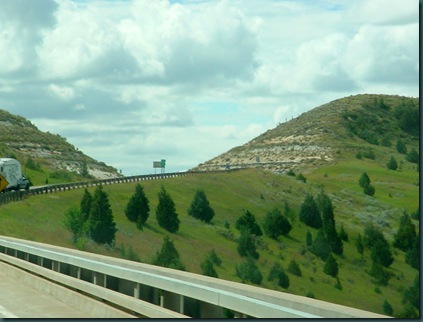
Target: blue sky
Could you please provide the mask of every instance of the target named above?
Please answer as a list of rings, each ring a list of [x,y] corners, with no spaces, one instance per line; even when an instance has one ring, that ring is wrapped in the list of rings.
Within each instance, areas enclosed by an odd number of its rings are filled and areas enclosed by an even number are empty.
[[[26,117],[42,130],[60,134],[86,154],[122,170],[127,175],[154,173],[153,161],[167,159],[167,171],[184,171],[248,141],[280,123],[329,101],[354,94],[371,93],[418,96],[419,50],[419,0],[413,0],[371,0],[318,0],[308,1],[266,0],[178,1],[124,0],[80,1],[58,0],[1,0],[0,8],[0,108]]]

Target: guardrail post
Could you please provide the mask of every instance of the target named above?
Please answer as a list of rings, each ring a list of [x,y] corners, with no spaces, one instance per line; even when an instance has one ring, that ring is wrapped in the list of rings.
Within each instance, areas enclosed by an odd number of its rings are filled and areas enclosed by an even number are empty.
[[[136,283],[134,289],[134,297],[137,299],[141,298],[140,297],[140,284],[138,283]]]

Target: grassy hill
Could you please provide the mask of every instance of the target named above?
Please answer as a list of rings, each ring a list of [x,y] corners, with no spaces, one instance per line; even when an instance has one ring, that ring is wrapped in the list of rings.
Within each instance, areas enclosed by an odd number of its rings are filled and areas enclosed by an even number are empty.
[[[313,109],[260,135],[244,145],[236,147],[194,168],[194,170],[208,170],[225,169],[227,165],[234,168],[257,167],[279,173],[285,173],[290,170],[298,172],[306,172],[320,166],[334,163],[340,160],[345,160],[343,154],[348,152],[367,154],[371,152],[379,160],[387,159],[394,149],[399,138],[410,148],[415,147],[418,151],[419,129],[419,99],[399,96],[368,94],[362,94],[338,99]]]
[[[150,262],[163,243],[163,237],[168,234],[174,242],[187,269],[192,272],[201,273],[201,263],[209,251],[214,249],[223,262],[222,267],[216,267],[219,277],[230,280],[240,281],[235,272],[235,267],[244,260],[238,255],[236,240],[240,234],[235,228],[235,221],[247,209],[254,214],[259,224],[263,223],[265,214],[275,207],[283,210],[286,201],[294,209],[296,215],[292,218],[293,228],[288,236],[275,241],[265,236],[258,238],[259,257],[258,264],[264,278],[261,286],[300,295],[313,295],[319,299],[381,313],[383,300],[387,299],[397,314],[403,310],[402,295],[405,289],[411,285],[418,272],[405,263],[403,250],[393,250],[395,260],[389,269],[393,276],[386,287],[372,284],[372,277],[367,273],[371,266],[370,252],[367,248],[362,256],[357,252],[354,241],[358,233],[362,235],[365,223],[372,222],[380,228],[390,242],[398,227],[399,218],[404,210],[411,212],[416,210],[418,201],[417,173],[413,169],[403,170],[399,174],[386,170],[373,161],[354,160],[349,163],[319,169],[309,174],[306,184],[292,177],[254,169],[223,173],[143,182],[143,187],[150,202],[151,214],[143,231],[138,230],[133,223],[129,222],[124,213],[126,205],[135,188],[135,184],[126,184],[103,187],[109,196],[113,213],[118,229],[115,247],[111,248],[97,245],[91,242],[83,246],[85,250],[118,257],[122,257],[122,248],[132,249],[143,262]],[[72,247],[70,233],[63,228],[64,213],[70,206],[78,206],[84,192],[76,190],[48,195],[31,197],[21,202],[1,206],[0,234]],[[323,261],[308,251],[305,243],[307,230],[315,237],[318,231],[306,226],[297,219],[299,208],[307,191],[317,195],[323,185],[335,205],[335,217],[338,229],[343,226],[350,238],[344,245],[344,255],[336,258],[340,266],[339,279],[343,289],[334,288],[337,280],[323,273]],[[155,216],[155,210],[158,200],[157,194],[163,184],[174,201],[181,221],[180,230],[173,235],[158,226]],[[203,188],[216,214],[211,224],[205,224],[187,215],[187,210],[197,188]],[[288,289],[284,289],[266,279],[273,262],[279,262],[285,270],[292,258],[298,262],[302,271],[302,278],[289,273],[290,285]],[[375,197],[369,197],[363,194],[357,182],[362,169],[367,169],[376,187]]]
[[[84,154],[84,153],[76,148],[59,135],[41,131],[31,122],[20,116],[14,115],[4,110],[0,110],[0,123],[1,127],[0,136],[0,157],[13,157],[19,160],[23,166],[25,174],[31,181],[35,185],[40,185],[45,183],[46,179],[51,183],[85,180],[90,176],[99,178],[119,176],[117,170]],[[85,166],[88,173],[84,174],[82,170]]]
[[[392,247],[393,236],[398,230],[400,218],[404,211],[415,214],[419,204],[419,174],[414,163],[408,161],[407,153],[399,153],[395,145],[400,138],[406,145],[408,150],[418,149],[418,128],[416,133],[414,112],[418,111],[418,99],[381,95],[359,95],[331,102],[308,112],[265,133],[248,143],[201,165],[198,169],[224,168],[228,163],[243,170],[143,182],[142,185],[149,200],[151,212],[145,228],[141,231],[125,217],[125,208],[135,189],[135,183],[105,186],[118,230],[114,247],[106,247],[89,242],[77,246],[83,250],[125,258],[131,249],[141,261],[150,263],[167,235],[173,240],[188,271],[202,273],[201,264],[210,250],[214,249],[222,261],[222,267],[215,267],[220,278],[239,281],[234,268],[245,260],[238,254],[236,241],[240,234],[235,228],[235,221],[248,209],[262,226],[266,213],[277,207],[283,212],[286,202],[295,212],[290,219],[293,227],[288,236],[275,241],[265,236],[259,237],[256,242],[260,256],[257,263],[263,277],[262,287],[316,298],[383,314],[383,304],[386,299],[391,304],[396,316],[404,310],[403,295],[405,290],[412,285],[418,271],[405,263],[405,252]],[[72,206],[78,207],[83,194],[82,189],[47,195],[32,196],[22,201],[0,206],[0,234],[71,247],[71,234],[63,228],[64,213]],[[339,266],[339,281],[342,289],[335,287],[337,280],[323,273],[324,262],[306,247],[306,235],[309,230],[314,239],[318,232],[299,221],[298,214],[305,195],[310,192],[315,196],[323,189],[333,202],[337,230],[343,227],[350,239],[345,243],[343,256],[335,256]],[[372,262],[369,248],[362,255],[356,250],[355,241],[359,233],[363,236],[365,226],[370,223],[379,228],[391,245],[394,261],[388,270],[392,276],[387,286],[375,284],[369,273]],[[159,227],[155,215],[159,190],[163,185],[174,201],[181,223],[179,232],[172,234]],[[216,214],[211,224],[205,224],[191,217],[186,213],[198,188],[203,188]],[[285,289],[267,280],[268,273],[276,261],[286,270],[292,258],[300,265],[302,277],[289,274],[290,286]],[[357,182],[364,171],[368,174],[376,191],[374,196],[365,195]],[[386,165],[390,157],[397,159],[399,167],[395,171],[387,169]],[[306,183],[288,174],[288,170],[306,175]],[[418,231],[419,221],[412,219]]]

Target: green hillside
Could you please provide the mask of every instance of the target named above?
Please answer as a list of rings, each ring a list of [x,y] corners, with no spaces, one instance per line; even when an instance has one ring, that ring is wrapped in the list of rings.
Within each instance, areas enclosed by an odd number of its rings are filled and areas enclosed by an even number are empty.
[[[125,208],[135,189],[135,183],[103,186],[108,196],[118,230],[114,247],[102,246],[89,241],[79,243],[78,248],[111,256],[129,258],[128,254],[150,264],[167,235],[174,243],[187,270],[202,274],[201,264],[209,251],[214,250],[222,260],[222,265],[216,268],[219,278],[241,282],[235,268],[246,260],[239,255],[237,249],[240,233],[235,227],[236,220],[247,210],[253,214],[262,228],[266,214],[277,207],[283,214],[286,202],[293,211],[289,216],[292,228],[288,235],[274,240],[265,235],[255,238],[255,244],[260,255],[257,264],[263,276],[262,287],[288,292],[384,314],[389,303],[393,310],[393,316],[411,317],[413,313],[408,304],[403,302],[404,295],[420,272],[406,263],[406,252],[393,246],[394,237],[398,230],[404,212],[411,215],[417,234],[419,227],[419,123],[419,99],[396,96],[364,94],[343,98],[315,108],[262,134],[253,140],[200,165],[194,170],[225,169],[227,165],[241,170],[141,182],[150,204],[150,215],[143,230],[139,230],[125,217]],[[0,206],[0,234],[75,248],[63,223],[65,212],[71,207],[79,207],[84,190],[74,190],[52,194],[32,196],[21,201]],[[308,231],[315,242],[318,230],[307,226],[299,220],[300,208],[308,192],[316,196],[323,190],[330,198],[333,205],[337,233],[343,228],[348,235],[348,241],[343,242],[343,255],[334,255],[339,267],[338,280],[324,273],[324,261],[315,255],[306,244]],[[390,278],[387,285],[378,284],[370,274],[373,262],[371,250],[367,247],[361,255],[356,248],[356,240],[359,234],[363,237],[365,228],[371,224],[382,232],[390,245],[394,261],[386,270]],[[25,163],[30,155],[42,165],[41,170],[27,169],[29,175],[39,184],[43,184],[47,173],[52,172],[53,152],[43,159],[35,156],[33,148],[23,144],[29,139],[25,135],[17,146],[10,135],[8,141],[0,141],[0,152],[15,153]],[[163,185],[175,203],[181,224],[178,233],[170,233],[159,227],[155,214],[159,191]],[[187,211],[197,189],[203,189],[215,213],[210,225],[188,216]],[[290,283],[288,288],[283,288],[267,278],[274,264],[279,263],[286,272],[292,259],[297,262],[302,272],[302,277],[288,273]],[[53,134],[48,134],[36,149],[37,153],[45,150],[62,151],[65,147],[54,147]],[[358,181],[366,171],[375,190],[374,196],[365,195]],[[82,179],[65,168],[48,183]],[[25,127],[25,131],[35,131],[34,126],[17,118],[6,122]],[[397,164],[396,170],[388,169],[387,165],[392,157]],[[65,159],[69,161],[81,162],[75,149],[73,156]],[[299,180],[299,173],[305,177],[305,182]]]
[[[258,264],[263,276],[262,287],[303,295],[313,295],[319,299],[381,313],[383,301],[387,299],[397,315],[403,310],[402,295],[406,288],[410,286],[418,272],[406,263],[404,251],[393,249],[395,261],[388,270],[394,275],[387,286],[374,285],[368,272],[371,266],[370,251],[366,249],[363,256],[357,252],[354,241],[359,232],[362,236],[365,223],[371,222],[380,227],[390,243],[398,227],[399,218],[403,211],[414,212],[418,204],[418,173],[412,169],[397,172],[389,171],[372,161],[353,160],[349,162],[319,169],[307,175],[307,184],[297,180],[293,177],[253,169],[231,172],[142,182],[142,185],[150,202],[151,214],[143,231],[138,230],[134,223],[129,222],[124,213],[127,202],[135,190],[135,184],[125,184],[103,187],[109,196],[113,213],[118,229],[115,246],[111,248],[97,245],[91,242],[84,246],[84,250],[120,257],[122,248],[133,249],[141,261],[149,263],[161,246],[165,235],[169,235],[174,242],[188,271],[201,273],[201,263],[209,251],[214,249],[223,262],[222,267],[215,267],[220,278],[239,281],[234,268],[244,260],[237,253],[237,240],[239,233],[235,228],[235,221],[247,209],[254,214],[261,226],[266,213],[275,207],[283,210],[286,201],[295,211],[295,217],[291,218],[293,228],[287,237],[281,237],[276,241],[264,236],[257,238],[259,257]],[[70,206],[78,206],[83,194],[81,190],[29,197],[23,201],[1,206],[0,234],[72,247],[70,233],[63,228],[64,213]],[[344,255],[336,258],[339,264],[339,279],[343,290],[335,289],[336,279],[323,273],[323,261],[308,251],[305,243],[307,230],[315,237],[318,231],[306,226],[298,220],[299,209],[306,193],[310,192],[316,195],[323,186],[335,205],[335,217],[338,230],[342,225],[349,236],[349,241],[344,243]],[[180,230],[173,235],[158,226],[154,211],[158,201],[157,194],[163,184],[174,201],[181,221]],[[205,224],[187,215],[187,210],[198,187],[204,189],[216,214],[211,224]],[[285,270],[293,258],[299,263],[302,273],[302,278],[289,274],[290,286],[285,290],[266,278],[274,262],[279,262]],[[363,168],[367,170],[376,188],[375,197],[364,196],[357,182]]]

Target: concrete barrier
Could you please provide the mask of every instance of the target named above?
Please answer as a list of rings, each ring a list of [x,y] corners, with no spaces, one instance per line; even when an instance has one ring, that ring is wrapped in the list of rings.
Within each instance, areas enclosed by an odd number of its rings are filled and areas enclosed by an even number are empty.
[[[155,315],[178,317],[223,317],[223,309],[229,309],[247,317],[274,318],[381,318],[386,316],[305,297],[265,289],[253,286],[181,271],[94,254],[56,246],[21,240],[8,237],[0,237],[0,247],[1,259],[7,261],[66,285],[72,286],[88,293],[145,315],[159,317]]]

